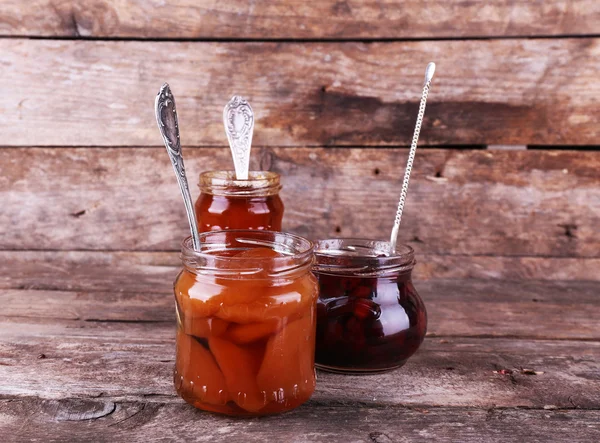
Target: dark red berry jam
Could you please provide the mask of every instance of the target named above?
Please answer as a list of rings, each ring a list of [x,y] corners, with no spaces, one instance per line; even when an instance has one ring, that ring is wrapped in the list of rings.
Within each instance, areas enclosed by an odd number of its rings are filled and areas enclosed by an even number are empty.
[[[315,273],[318,279],[320,291],[317,310],[316,366],[322,369],[338,372],[378,372],[401,367],[421,344],[426,333],[427,318],[426,309],[411,281],[411,273],[415,263],[413,249],[407,246],[399,246],[394,254],[390,254],[388,243],[365,240],[345,239],[336,239],[317,242]]]

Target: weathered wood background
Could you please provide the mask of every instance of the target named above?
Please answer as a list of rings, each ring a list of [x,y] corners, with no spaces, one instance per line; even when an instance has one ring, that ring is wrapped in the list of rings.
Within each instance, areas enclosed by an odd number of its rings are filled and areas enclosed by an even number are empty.
[[[600,2],[593,0],[428,0],[243,1],[239,0],[0,0],[0,60],[2,131],[0,157],[0,441],[146,441],[182,439],[242,441],[499,441],[599,441],[600,433]],[[252,166],[282,172],[286,207],[285,229],[313,238],[352,236],[386,238],[391,228],[415,118],[424,68],[430,60],[437,64],[400,236],[417,251],[416,284],[430,312],[429,336],[416,356],[401,370],[374,377],[345,377],[320,373],[317,391],[309,403],[282,417],[240,421],[203,414],[184,404],[174,393],[170,378],[174,349],[171,282],[178,269],[178,245],[188,231],[177,187],[154,120],[153,101],[160,84],[168,80],[176,94],[188,176],[194,177],[203,170],[232,167],[221,121],[222,106],[234,92],[248,97],[257,115]]]

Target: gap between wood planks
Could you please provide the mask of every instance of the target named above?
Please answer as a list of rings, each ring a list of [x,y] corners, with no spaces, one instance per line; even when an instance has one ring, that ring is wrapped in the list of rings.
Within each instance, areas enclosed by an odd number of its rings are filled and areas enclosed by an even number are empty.
[[[555,150],[566,151],[593,151],[600,150],[600,145],[483,145],[464,145],[444,144],[442,145],[419,145],[417,149],[458,150],[517,150],[551,151]],[[50,148],[59,150],[62,149],[165,149],[163,144],[138,146],[132,145],[62,145],[0,145],[0,150],[9,149],[41,149]],[[303,144],[299,145],[270,146],[268,145],[253,145],[252,147],[258,149],[271,149],[275,148],[288,149],[297,149],[301,148],[316,149],[328,148],[335,149],[389,149],[408,150],[411,146],[403,145],[370,145],[366,144],[360,145],[310,145]],[[229,149],[228,145],[183,145],[184,150],[193,149]]]
[[[0,252],[34,253],[37,252],[51,252],[67,254],[73,252],[108,253],[113,253],[118,254],[122,253],[141,254],[160,253],[177,254],[182,251],[179,249],[84,249],[64,249],[48,248],[32,249],[0,248]],[[423,253],[423,255],[442,257],[463,258],[479,258],[518,259],[540,259],[581,260],[595,260],[600,259],[600,256],[582,257],[569,257],[545,254],[537,255],[521,255],[517,254],[513,255],[483,254],[467,254]],[[75,213],[71,215],[77,216]]]
[[[406,42],[435,41],[498,40],[539,40],[551,39],[555,40],[570,39],[599,38],[600,34],[594,33],[590,34],[535,35],[511,36],[498,35],[490,36],[432,37],[424,37],[380,38],[283,38],[220,38],[216,37],[210,38],[155,38],[131,37],[75,36],[40,36],[20,35],[0,36],[0,39],[14,40],[21,39],[35,40],[98,41],[128,41],[151,42],[175,42],[220,43],[362,43],[366,44],[373,43],[397,43]]]
[[[0,149],[43,149],[50,148],[59,150],[62,149],[165,149],[164,144],[138,146],[130,145],[116,145],[104,146],[100,145],[96,146],[92,145],[38,145],[34,146],[30,145],[10,145],[0,146]],[[372,149],[376,148],[389,149],[408,150],[411,146],[401,145],[319,145],[309,146],[303,144],[301,145],[289,145],[281,146],[282,149],[295,149],[299,148],[318,149],[324,148],[341,149]],[[490,148],[485,145],[419,145],[419,149],[467,150],[483,150]],[[183,145],[183,150],[192,149],[229,149],[228,145]],[[581,149],[600,149],[600,145],[591,147],[585,146],[580,147],[566,147],[562,149],[580,150]],[[280,148],[276,146],[256,145],[252,145],[252,148],[261,149],[267,149]],[[543,147],[535,149],[554,149],[551,147]]]

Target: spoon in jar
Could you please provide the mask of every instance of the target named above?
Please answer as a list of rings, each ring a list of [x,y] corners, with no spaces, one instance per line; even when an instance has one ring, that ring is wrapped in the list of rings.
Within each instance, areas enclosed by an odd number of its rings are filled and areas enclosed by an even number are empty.
[[[417,147],[418,140],[424,115],[428,95],[431,83],[435,70],[435,63],[431,62],[426,66],[425,79],[418,114],[408,158],[403,181],[400,198],[394,224],[390,238],[390,254],[395,252],[398,239],[399,228],[404,207],[409,183],[410,176]]]
[[[254,115],[252,109],[247,101],[239,96],[233,96],[226,105],[223,112],[223,119],[226,133],[229,143],[234,163],[236,178],[238,180],[248,180],[248,175],[250,154],[254,125]]]
[[[192,236],[193,247],[195,251],[200,251],[200,242],[197,223],[185,171],[181,148],[177,114],[174,97],[169,86],[166,82],[160,89],[155,101],[155,110],[158,126],[175,172],[180,189],[183,198]]]

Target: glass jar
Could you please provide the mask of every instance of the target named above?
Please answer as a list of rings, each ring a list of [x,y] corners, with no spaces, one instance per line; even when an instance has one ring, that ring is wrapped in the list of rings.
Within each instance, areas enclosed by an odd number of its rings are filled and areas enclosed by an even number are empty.
[[[427,318],[425,306],[413,286],[411,275],[415,262],[413,249],[408,246],[398,246],[395,253],[390,254],[389,243],[358,239],[333,239],[316,242],[316,261],[314,269],[320,289],[317,314],[316,366],[321,369],[345,373],[364,373],[386,371],[402,366],[421,344],[426,334]]]
[[[262,415],[282,412],[296,407],[308,400],[315,388],[314,356],[315,348],[316,306],[318,287],[311,270],[313,262],[313,243],[296,235],[269,231],[231,230],[200,234],[201,248],[199,252],[193,250],[190,237],[183,242],[181,255],[184,268],[174,283],[177,318],[176,361],[174,381],[177,392],[183,399],[200,409],[231,415]]]
[[[234,171],[208,171],[200,174],[199,185],[201,193],[195,205],[197,219],[200,232],[235,229],[248,229],[280,231],[283,217],[284,206],[279,194],[281,187],[279,174],[268,171],[250,171],[248,180],[236,180]]]

